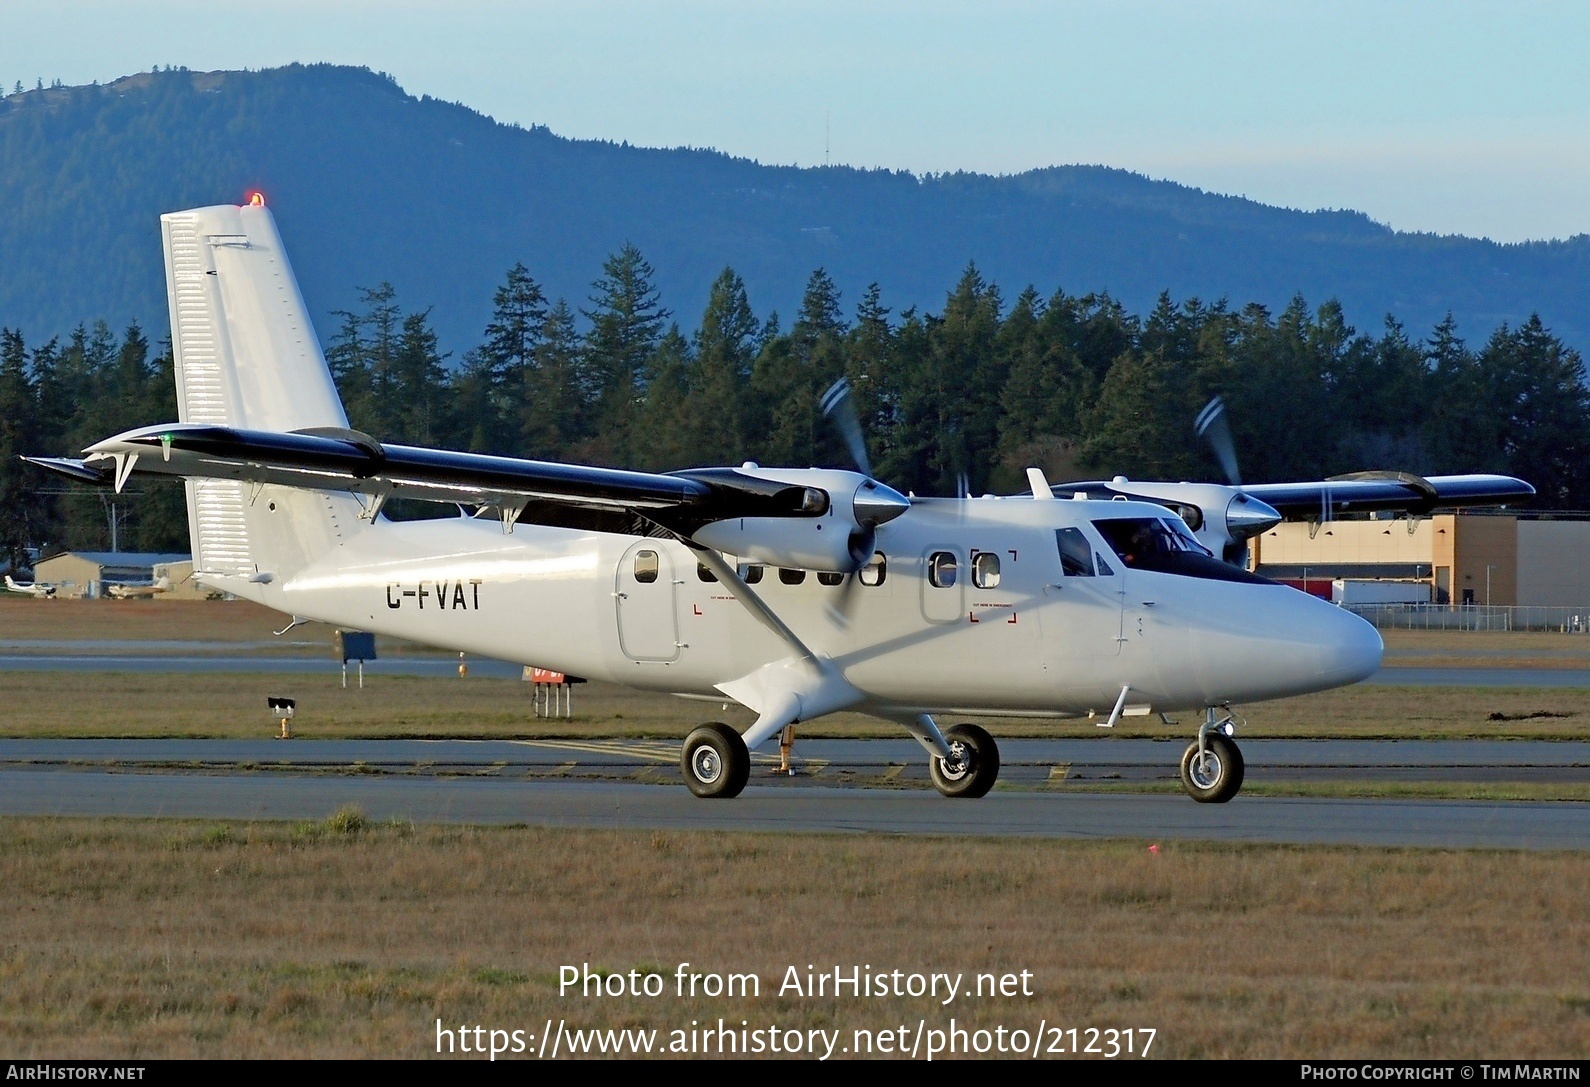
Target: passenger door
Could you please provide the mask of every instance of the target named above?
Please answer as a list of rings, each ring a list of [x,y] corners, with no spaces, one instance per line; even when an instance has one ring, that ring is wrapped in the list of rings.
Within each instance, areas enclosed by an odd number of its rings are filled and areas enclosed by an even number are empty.
[[[616,575],[614,592],[620,648],[627,657],[638,662],[670,662],[678,659],[680,651],[675,600],[676,588],[672,562],[666,549],[656,540],[643,540],[629,548],[620,561]]]

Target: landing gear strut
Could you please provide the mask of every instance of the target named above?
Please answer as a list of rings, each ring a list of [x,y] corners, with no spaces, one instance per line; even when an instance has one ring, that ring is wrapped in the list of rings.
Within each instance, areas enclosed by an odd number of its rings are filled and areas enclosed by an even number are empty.
[[[726,724],[714,722],[698,727],[687,736],[681,754],[681,768],[686,785],[698,798],[730,798],[738,796],[748,782],[750,766],[749,752],[740,734]]]
[[[1219,721],[1214,706],[1206,710],[1206,720],[1200,727],[1197,740],[1186,749],[1181,760],[1180,775],[1184,788],[1193,799],[1201,803],[1224,803],[1236,796],[1244,780],[1245,766],[1239,749],[1230,737],[1234,732],[1234,723],[1229,713]]]
[[[953,757],[949,759],[934,755],[930,757],[930,774],[933,784],[944,796],[954,798],[978,798],[987,794],[996,782],[999,770],[999,753],[994,740],[986,730],[974,724],[966,723],[949,728],[944,735]]]

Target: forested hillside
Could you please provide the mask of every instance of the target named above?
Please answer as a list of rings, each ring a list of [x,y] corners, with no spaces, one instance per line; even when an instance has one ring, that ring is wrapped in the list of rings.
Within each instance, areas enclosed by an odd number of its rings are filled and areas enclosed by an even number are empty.
[[[1141,314],[1106,294],[1008,294],[970,266],[935,310],[890,310],[876,285],[848,300],[822,269],[811,275],[788,325],[754,314],[743,279],[731,269],[712,279],[700,316],[672,315],[662,303],[655,271],[638,248],[626,245],[610,255],[578,304],[552,297],[522,264],[509,268],[487,300],[488,318],[454,366],[442,356],[428,309],[380,282],[340,315],[326,348],[353,425],[386,440],[657,470],[713,464],[845,465],[845,454],[817,407],[822,390],[842,374],[856,387],[877,476],[902,490],[947,494],[964,472],[975,491],[1023,489],[1023,468],[1041,465],[1056,482],[1086,474],[1178,479],[1219,477],[1191,426],[1196,410],[1215,392],[1226,396],[1246,480],[1308,479],[1358,469],[1509,472],[1533,482],[1545,508],[1590,507],[1590,401],[1580,356],[1533,317],[1467,345],[1450,321],[1412,332],[1391,321],[1366,334],[1349,327],[1338,304],[1230,307],[1164,298]],[[117,337],[103,323],[58,339],[30,339],[12,328],[0,335],[0,549],[16,558],[28,546],[107,547],[106,510],[94,494],[58,494],[59,484],[14,458],[23,452],[68,453],[119,430],[174,417],[171,364],[135,325]],[[177,488],[141,482],[122,536],[123,547],[185,550],[187,537]]]
[[[1013,295],[1031,283],[1042,294],[1108,292],[1125,306],[1145,313],[1163,290],[1180,300],[1258,302],[1279,313],[1293,296],[1339,300],[1348,321],[1369,329],[1390,313],[1411,329],[1428,330],[1452,312],[1462,334],[1480,343],[1503,321],[1517,327],[1535,312],[1571,345],[1590,344],[1590,238],[1509,247],[1463,238],[1395,233],[1354,212],[1294,212],[1098,167],[1065,166],[1006,177],[962,174],[922,177],[888,171],[767,166],[706,150],[660,150],[560,138],[545,129],[501,125],[460,105],[409,96],[390,79],[359,69],[319,65],[250,72],[146,72],[103,86],[20,89],[0,100],[0,323],[46,339],[96,315],[119,329],[136,320],[157,343],[167,324],[156,217],[165,210],[241,199],[249,188],[265,190],[324,338],[365,289],[389,281],[413,308],[431,308],[430,325],[455,364],[489,318],[490,294],[505,269],[521,261],[552,295],[580,308],[605,256],[632,242],[651,261],[663,304],[684,314],[701,313],[714,278],[726,265],[737,269],[757,317],[793,312],[810,271],[821,266],[850,300],[876,281],[884,307],[937,311],[969,261]]]

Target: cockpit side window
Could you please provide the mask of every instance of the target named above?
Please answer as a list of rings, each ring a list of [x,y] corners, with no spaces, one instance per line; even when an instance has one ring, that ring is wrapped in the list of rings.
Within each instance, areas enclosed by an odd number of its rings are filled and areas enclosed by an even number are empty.
[[[1063,576],[1094,576],[1093,548],[1079,528],[1058,528],[1056,534]]]

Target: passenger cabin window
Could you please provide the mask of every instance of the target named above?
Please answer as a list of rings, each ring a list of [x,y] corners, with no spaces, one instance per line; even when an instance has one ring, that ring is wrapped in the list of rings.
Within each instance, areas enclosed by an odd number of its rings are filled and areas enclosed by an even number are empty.
[[[843,582],[845,574],[831,572],[819,572],[817,578],[820,584],[827,586],[838,586]]]
[[[765,567],[761,565],[751,565],[744,568],[742,572],[743,580],[749,585],[753,585],[759,583],[764,577]]]
[[[716,582],[720,579],[704,564],[698,562],[697,571],[698,579],[702,582]]]
[[[980,552],[975,555],[972,561],[973,582],[976,587],[982,589],[993,589],[999,586],[1001,578],[1001,567],[999,555],[991,552]]]
[[[1063,528],[1056,531],[1057,543],[1064,576],[1078,576],[1089,577],[1094,576],[1094,555],[1092,546],[1079,528]]]
[[[652,583],[657,580],[659,569],[659,557],[657,552],[650,550],[643,550],[636,553],[634,561],[634,580],[639,583]]]
[[[779,573],[779,578],[780,582],[786,585],[799,585],[803,583],[806,577],[806,570],[794,569],[780,568]]]
[[[883,584],[887,575],[887,561],[885,555],[881,552],[875,552],[870,561],[859,570],[858,575],[860,583],[865,586],[878,586]]]
[[[941,551],[930,554],[928,572],[930,584],[935,587],[942,588],[954,587],[957,581],[958,565],[956,555],[947,551]]]

